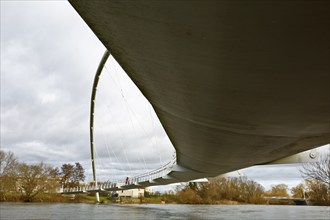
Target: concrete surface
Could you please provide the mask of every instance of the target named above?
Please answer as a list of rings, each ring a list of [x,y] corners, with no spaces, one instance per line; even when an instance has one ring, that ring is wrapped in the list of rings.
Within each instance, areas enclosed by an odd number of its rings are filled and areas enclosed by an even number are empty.
[[[178,165],[187,169],[194,178],[212,176],[257,164],[262,164],[322,145],[330,142],[330,108],[329,39],[330,5],[329,1],[134,1],[95,1],[69,0],[72,5],[151,103],[177,152]],[[188,178],[184,172],[176,172],[176,178]]]

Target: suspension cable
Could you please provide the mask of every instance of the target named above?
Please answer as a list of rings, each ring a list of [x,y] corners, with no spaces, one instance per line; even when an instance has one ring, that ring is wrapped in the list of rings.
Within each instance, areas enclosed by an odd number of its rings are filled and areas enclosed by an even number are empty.
[[[134,117],[138,124],[142,129],[144,133],[147,137],[148,135],[145,129],[139,120],[136,114],[133,110],[129,103],[124,94],[124,92],[120,83],[120,80],[115,80],[115,79],[110,73],[110,72],[105,64],[105,67],[104,67],[107,73],[111,79],[114,83],[115,86],[121,95],[124,101],[124,107],[126,108],[129,118],[130,123],[132,127],[132,129],[136,137],[138,137],[136,131],[136,129],[134,125],[134,120],[133,122]],[[145,169],[147,169],[147,167],[145,159],[144,154],[142,154],[143,166],[144,164]],[[155,145],[155,144],[150,137],[149,140],[153,145]],[[113,65],[114,67],[115,69],[115,65]],[[110,63],[112,61],[111,59]],[[140,159],[141,158],[137,159],[140,160]],[[116,72],[115,70],[114,72]],[[110,109],[109,110],[110,112]],[[131,172],[131,169],[130,170]]]
[[[136,118],[135,119],[137,123],[140,127],[146,136],[149,136],[148,133],[143,125],[140,121],[136,113],[126,98],[122,89],[122,87],[120,84],[120,80],[115,80],[115,78],[111,75],[109,70],[108,69],[107,65],[104,66],[106,67],[104,67],[107,73],[114,83],[114,84],[117,88],[119,92],[123,98],[125,105],[127,111],[129,116],[129,119],[133,128],[133,130],[135,134],[136,135],[132,118]],[[157,147],[157,139],[155,138],[149,138],[148,140],[150,141],[152,145],[156,152],[156,148],[157,149],[160,161],[160,165],[162,165],[162,157],[160,152],[159,147]],[[151,136],[153,136],[153,133],[155,133],[154,124],[154,123],[152,119],[151,112],[152,107],[148,100],[148,104],[150,105],[150,114],[152,122],[153,128],[153,132],[152,131],[150,137]],[[142,153],[142,157],[145,167],[147,168],[144,155]],[[114,66],[113,64],[114,68],[116,68],[115,64]],[[112,62],[112,60],[109,61]]]

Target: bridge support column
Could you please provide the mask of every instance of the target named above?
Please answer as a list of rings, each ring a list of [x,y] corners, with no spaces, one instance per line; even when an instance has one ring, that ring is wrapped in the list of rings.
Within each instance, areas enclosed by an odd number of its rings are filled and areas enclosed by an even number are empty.
[[[107,50],[106,50],[101,60],[96,72],[93,84],[91,99],[90,118],[90,140],[91,154],[91,158],[93,175],[93,179],[95,183],[95,187],[97,188],[97,181],[96,176],[95,163],[94,158],[95,160],[94,153],[94,127],[94,112],[95,100],[98,82],[104,66],[110,54],[111,53]],[[100,202],[99,198],[99,194],[100,193],[96,192],[96,200],[98,204]]]
[[[99,196],[99,192],[96,192],[95,195],[97,203],[101,202],[100,201]]]

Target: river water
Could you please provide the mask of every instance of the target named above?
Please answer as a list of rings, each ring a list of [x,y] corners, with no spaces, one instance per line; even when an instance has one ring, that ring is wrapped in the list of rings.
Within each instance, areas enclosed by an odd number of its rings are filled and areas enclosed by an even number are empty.
[[[72,204],[51,204],[29,203],[0,203],[0,220],[6,220],[31,219],[35,220],[44,219],[54,220],[81,219],[132,219],[136,220],[143,219],[190,219],[194,220],[207,219],[264,219],[268,220],[273,219],[299,219],[314,220],[323,219],[330,220],[330,207],[307,206],[253,205],[177,205],[167,204],[117,205]]]

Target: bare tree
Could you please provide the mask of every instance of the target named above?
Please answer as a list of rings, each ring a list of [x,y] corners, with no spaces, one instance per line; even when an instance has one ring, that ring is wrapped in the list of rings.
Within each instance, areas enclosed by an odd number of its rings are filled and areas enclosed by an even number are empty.
[[[84,169],[80,163],[76,161],[75,165],[69,164],[63,164],[61,168],[62,182],[62,183],[64,186],[65,187],[73,187],[78,186],[80,181],[84,181],[85,177],[84,173]]]
[[[308,188],[307,195],[308,199],[315,205],[320,205],[329,206],[330,204],[330,191],[329,187],[325,184],[320,183],[320,181],[317,181],[312,179],[308,179],[307,181],[306,179],[307,190]]]
[[[202,199],[198,194],[198,192],[193,189],[192,189],[189,187],[186,188],[182,190],[177,193],[177,198],[179,203],[190,204],[198,204],[202,203]]]
[[[270,196],[283,197],[287,197],[289,196],[287,192],[288,188],[289,187],[285,184],[276,184],[278,185],[273,185],[271,186],[271,190],[267,193],[269,197]]]
[[[0,200],[5,201],[6,199],[6,195],[7,193],[12,191],[16,191],[16,184],[17,172],[18,160],[12,152],[7,152],[0,150]]]
[[[74,166],[70,164],[63,164],[61,167],[62,183],[63,185],[64,183],[64,187],[68,187],[70,182],[72,181],[72,179],[74,171]]]
[[[256,203],[256,204],[265,202],[264,201],[263,196],[264,192],[264,188],[258,183],[252,180],[248,180],[247,178],[240,178],[240,195],[244,202],[251,203]]]
[[[79,183],[81,181],[82,183],[85,179],[84,171],[85,173],[85,171],[81,164],[78,162],[75,163],[74,174],[74,181]]]
[[[32,201],[33,198],[40,193],[54,191],[57,186],[57,178],[55,169],[43,163],[33,165],[29,165],[24,163],[20,163],[18,167],[18,173],[19,177],[17,182],[19,190],[22,194],[23,199],[28,202]]]
[[[310,179],[321,182],[321,183],[326,184],[329,188],[330,184],[330,150],[325,154],[320,155],[319,160],[316,162],[310,163],[306,163],[302,165],[302,169],[300,169],[301,174],[302,174],[305,179]]]
[[[15,153],[9,152],[11,151],[7,152],[0,150],[0,176],[9,176],[13,175],[16,171],[17,166],[18,164],[18,160],[14,154]]]
[[[250,180],[246,177],[235,177],[229,178],[218,177],[214,178],[210,178],[208,183],[198,183],[196,187],[190,184],[185,189],[190,189],[194,191],[199,195],[202,200],[198,202],[211,204],[218,203],[224,200],[229,200],[238,202],[251,203],[264,203],[263,195],[264,193],[264,189],[261,185],[254,181]],[[192,196],[192,192],[188,191],[188,193],[177,195],[184,196]]]
[[[316,162],[303,164],[302,168],[300,171],[305,181],[307,188],[307,194],[309,199],[313,201],[315,205],[330,205],[330,149],[326,154],[320,155],[319,160]]]
[[[303,183],[301,183],[296,186],[291,188],[292,197],[295,198],[304,198],[305,196],[305,191],[306,191],[305,187]]]

